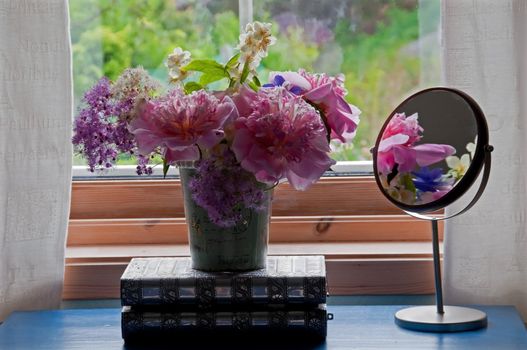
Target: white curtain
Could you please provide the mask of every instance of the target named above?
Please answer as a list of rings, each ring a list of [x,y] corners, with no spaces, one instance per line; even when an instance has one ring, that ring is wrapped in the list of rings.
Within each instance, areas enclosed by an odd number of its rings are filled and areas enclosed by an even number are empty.
[[[34,0],[30,1],[0,1],[0,321],[13,311],[57,307],[61,299],[64,270],[65,238],[69,213],[71,178],[71,132],[72,96],[70,45],[67,0]]]
[[[442,0],[442,44],[445,85],[465,90],[478,101],[486,115],[489,123],[491,144],[495,146],[490,182],[480,202],[469,212],[448,222],[446,226],[445,251],[445,300],[452,304],[513,304],[521,311],[523,319],[527,320],[527,160],[526,154],[527,138],[527,0]]]

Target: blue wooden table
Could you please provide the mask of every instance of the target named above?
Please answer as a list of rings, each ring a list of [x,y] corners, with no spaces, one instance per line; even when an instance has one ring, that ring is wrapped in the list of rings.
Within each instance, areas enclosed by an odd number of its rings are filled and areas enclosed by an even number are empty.
[[[175,349],[281,349],[454,349],[498,349],[502,350],[515,349],[527,350],[527,332],[516,310],[509,306],[477,307],[488,313],[489,323],[488,328],[482,330],[463,333],[447,334],[419,333],[400,329],[393,322],[393,314],[404,306],[341,306],[333,305],[328,307],[329,312],[334,313],[334,320],[329,321],[327,342],[319,344],[298,344],[296,340],[290,340],[286,345],[276,346],[285,340],[273,339],[232,339],[219,341],[215,339],[193,339],[191,344],[175,339],[168,345],[155,345],[125,345],[120,336],[120,309],[79,309],[33,312],[17,312],[11,315],[0,328],[0,350],[51,349],[55,350],[68,349],[138,350]]]

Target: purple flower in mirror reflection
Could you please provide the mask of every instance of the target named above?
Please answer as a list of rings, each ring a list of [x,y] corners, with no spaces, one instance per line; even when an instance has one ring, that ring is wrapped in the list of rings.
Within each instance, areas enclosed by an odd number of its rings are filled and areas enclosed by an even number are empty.
[[[441,191],[451,189],[454,179],[445,176],[442,168],[436,168],[422,167],[416,171],[412,172],[413,177],[412,178],[413,183],[416,189],[423,192],[434,192]]]

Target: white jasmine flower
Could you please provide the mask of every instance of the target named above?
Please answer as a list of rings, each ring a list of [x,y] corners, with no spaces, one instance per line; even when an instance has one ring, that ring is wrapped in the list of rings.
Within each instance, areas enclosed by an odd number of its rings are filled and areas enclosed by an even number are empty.
[[[170,82],[175,83],[176,83],[183,80],[188,77],[189,73],[188,71],[183,71],[179,69],[170,69],[169,72]]]
[[[268,47],[272,45],[276,42],[276,38],[272,36],[271,31],[271,23],[266,23],[254,22],[253,29],[253,36],[254,40],[258,43],[257,48],[259,52],[263,57],[267,56]]]
[[[170,78],[171,82],[177,82],[185,79],[189,74],[189,72],[180,69],[190,63],[191,59],[191,55],[189,51],[184,51],[181,47],[176,47],[171,54],[169,54],[165,63],[165,64],[169,71],[168,73]]]
[[[473,143],[468,143],[466,147],[467,151],[470,153],[471,159],[473,159],[475,154],[477,141],[477,135]]]
[[[176,68],[180,68],[186,65],[191,62],[190,61],[191,55],[189,51],[184,51],[182,48],[178,47],[174,49],[172,53],[168,55],[167,59],[165,65],[166,63],[167,68],[171,69]]]
[[[246,62],[249,62],[249,70],[254,74],[262,58],[267,56],[269,46],[274,44],[276,42],[276,38],[272,36],[270,28],[272,27],[270,23],[253,22],[247,24],[245,28],[245,32],[238,37],[240,41],[237,48],[240,52],[240,56],[239,60],[240,64],[235,71],[230,73],[235,77],[241,76],[241,71]]]
[[[450,171],[455,178],[458,179],[464,176],[470,165],[470,158],[469,154],[464,154],[460,158],[456,156],[450,156],[445,159],[445,160],[447,164],[451,170]]]

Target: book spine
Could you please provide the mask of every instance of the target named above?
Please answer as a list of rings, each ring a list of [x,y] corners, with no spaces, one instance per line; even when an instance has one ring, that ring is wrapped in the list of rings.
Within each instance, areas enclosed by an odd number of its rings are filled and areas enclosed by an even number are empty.
[[[326,278],[321,276],[312,277],[237,277],[225,279],[213,277],[171,279],[121,279],[121,300],[123,306],[160,305],[194,305],[202,310],[210,309],[218,305],[253,305],[262,304],[285,305],[316,305],[326,303]]]
[[[122,336],[124,340],[139,339],[144,339],[149,337],[180,336],[199,334],[201,336],[211,333],[222,335],[228,335],[233,333],[237,335],[261,333],[276,333],[287,332],[288,337],[294,334],[306,336],[311,336],[318,339],[324,339],[327,334],[327,311],[322,308],[316,308],[311,310],[287,311],[230,312],[160,312],[138,311],[124,307],[122,314]]]

